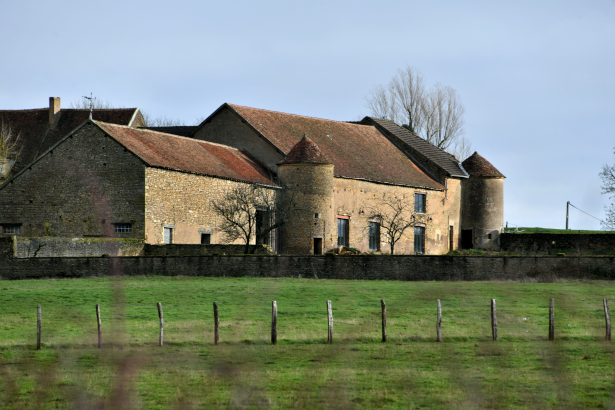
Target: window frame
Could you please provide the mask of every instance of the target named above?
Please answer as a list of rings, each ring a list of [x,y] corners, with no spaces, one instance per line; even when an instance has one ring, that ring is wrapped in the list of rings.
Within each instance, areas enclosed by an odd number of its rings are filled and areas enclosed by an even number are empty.
[[[415,195],[414,213],[426,214],[426,201],[427,197],[426,193],[422,192],[416,192]]]
[[[416,225],[418,226],[414,226],[414,253],[417,254],[425,254],[425,234],[426,234],[424,226]]]
[[[163,225],[163,234],[162,243],[165,244],[173,244],[174,238],[174,230],[175,226],[173,225]],[[167,232],[169,232],[168,238],[169,238],[167,242]]]
[[[380,251],[380,222],[376,221],[369,221],[369,242],[368,240],[369,251],[376,252]]]
[[[338,247],[349,247],[349,217],[345,216],[337,216],[338,224]],[[342,233],[342,235],[339,234]]]
[[[114,229],[114,233],[118,234],[122,234],[131,233],[133,232],[133,225],[134,224],[130,223],[120,222],[122,223],[113,223]]]
[[[1,224],[1,234],[6,235],[21,235],[21,230],[22,224],[20,223],[8,223],[4,224]]]

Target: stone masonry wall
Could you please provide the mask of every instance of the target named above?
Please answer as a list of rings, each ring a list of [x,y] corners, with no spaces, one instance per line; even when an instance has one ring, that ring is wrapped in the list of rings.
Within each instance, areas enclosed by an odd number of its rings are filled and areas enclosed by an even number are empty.
[[[552,254],[557,253],[582,254],[611,254],[615,253],[615,234],[570,234],[532,233],[528,234],[520,233],[505,233],[500,235],[501,250],[518,253],[523,253]]]
[[[35,257],[39,258],[50,257],[99,257],[104,255],[115,256],[138,256],[142,254],[144,245],[142,240],[134,239],[102,238],[53,238],[47,237],[31,238],[15,237],[15,254],[10,256],[18,258],[31,258]]]
[[[107,276],[115,275],[140,276],[162,275],[167,276],[241,277],[297,277],[327,279],[397,280],[407,281],[452,280],[482,281],[488,280],[554,281],[559,278],[615,279],[615,257],[475,257],[453,256],[396,256],[374,255],[348,256],[275,256],[256,255],[250,256],[153,257],[55,258],[4,259],[0,265],[0,279],[71,278]]]
[[[173,227],[173,243],[182,244],[200,244],[200,236],[201,232],[211,233],[211,244],[218,244],[223,243],[223,235],[218,228],[221,219],[211,208],[212,201],[223,199],[226,192],[245,183],[224,179],[191,174],[168,170],[151,168],[147,168],[145,180],[146,190],[146,230],[145,241],[149,244],[163,244],[163,226]],[[278,190],[272,188],[271,191],[274,196]],[[238,239],[237,244],[243,242]]]
[[[419,188],[399,187],[357,180],[334,178],[334,210],[336,214],[350,217],[349,228],[350,240],[349,245],[367,253],[369,246],[369,221],[368,217],[370,207],[375,207],[382,203],[383,195],[396,195],[405,198],[410,205],[409,212],[414,214],[415,193],[426,193],[426,214],[416,214],[416,221],[425,225],[425,249],[427,254],[442,254],[449,251],[449,226],[453,226],[454,238],[454,249],[458,248],[460,205],[460,184],[458,179],[448,179],[448,191],[436,191]],[[395,254],[414,254],[414,230],[411,226],[405,232],[401,239],[395,245]],[[381,251],[390,253],[390,245],[385,242],[385,231],[381,228]]]
[[[0,224],[21,224],[21,236],[31,237],[46,236],[78,237],[95,236],[114,236],[126,238],[143,238],[145,233],[144,218],[144,166],[141,161],[108,136],[93,123],[88,123],[6,184],[0,187]],[[113,234],[113,223],[132,223],[132,233]]]

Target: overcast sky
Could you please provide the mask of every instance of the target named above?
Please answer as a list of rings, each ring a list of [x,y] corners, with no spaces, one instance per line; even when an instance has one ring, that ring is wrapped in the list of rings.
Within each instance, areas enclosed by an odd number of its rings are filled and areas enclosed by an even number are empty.
[[[465,132],[473,147],[505,175],[505,219],[510,225],[564,228],[566,201],[601,219],[608,199],[602,194],[598,174],[605,163],[615,163],[615,0],[553,1],[387,1],[252,1],[213,2],[178,0],[170,1],[21,1],[3,2],[0,23],[3,57],[0,66],[0,109],[46,108],[50,96],[61,97],[63,108],[91,93],[118,106],[139,107],[152,115],[179,119],[190,125],[207,116],[224,102],[336,120],[356,120],[368,114],[364,99],[375,85],[387,83],[397,70],[409,65],[419,69],[430,84],[439,82],[457,89],[465,107]],[[599,229],[599,222],[572,208],[570,223],[571,229]]]

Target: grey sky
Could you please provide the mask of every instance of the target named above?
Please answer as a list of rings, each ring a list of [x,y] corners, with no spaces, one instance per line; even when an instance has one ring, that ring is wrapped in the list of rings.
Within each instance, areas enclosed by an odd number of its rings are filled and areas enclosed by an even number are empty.
[[[45,108],[49,96],[60,96],[64,107],[90,93],[119,106],[138,107],[155,116],[178,118],[190,124],[212,112],[224,102],[337,120],[355,120],[368,113],[363,100],[373,86],[387,82],[399,68],[410,65],[419,69],[430,83],[440,82],[458,89],[466,109],[466,134],[475,149],[505,174],[505,221],[523,226],[564,227],[566,200],[601,219],[607,198],[600,194],[599,172],[604,163],[614,163],[615,71],[615,0],[580,1],[432,2],[391,1],[387,2],[341,1],[334,2],[242,1],[226,2],[168,1],[22,1],[4,2],[0,16],[0,36],[4,55],[0,67],[0,109]],[[570,220],[572,229],[598,229],[600,223],[573,209]]]

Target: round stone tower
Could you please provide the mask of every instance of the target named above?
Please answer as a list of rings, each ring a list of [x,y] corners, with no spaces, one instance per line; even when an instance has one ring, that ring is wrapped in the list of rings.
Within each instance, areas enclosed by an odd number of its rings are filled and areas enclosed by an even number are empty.
[[[281,228],[282,238],[282,252],[289,254],[322,254],[327,250],[335,247],[337,240],[337,227],[333,212],[333,174],[334,166],[326,157],[312,140],[304,136],[291,150],[283,161],[278,164],[278,177],[282,185],[286,188],[285,195],[293,201],[293,206],[287,221]]]
[[[463,168],[467,171],[470,177],[461,181],[461,247],[465,249],[476,248],[476,249],[499,250],[499,235],[503,226],[503,184],[505,177],[490,163],[476,152],[462,163]]]

